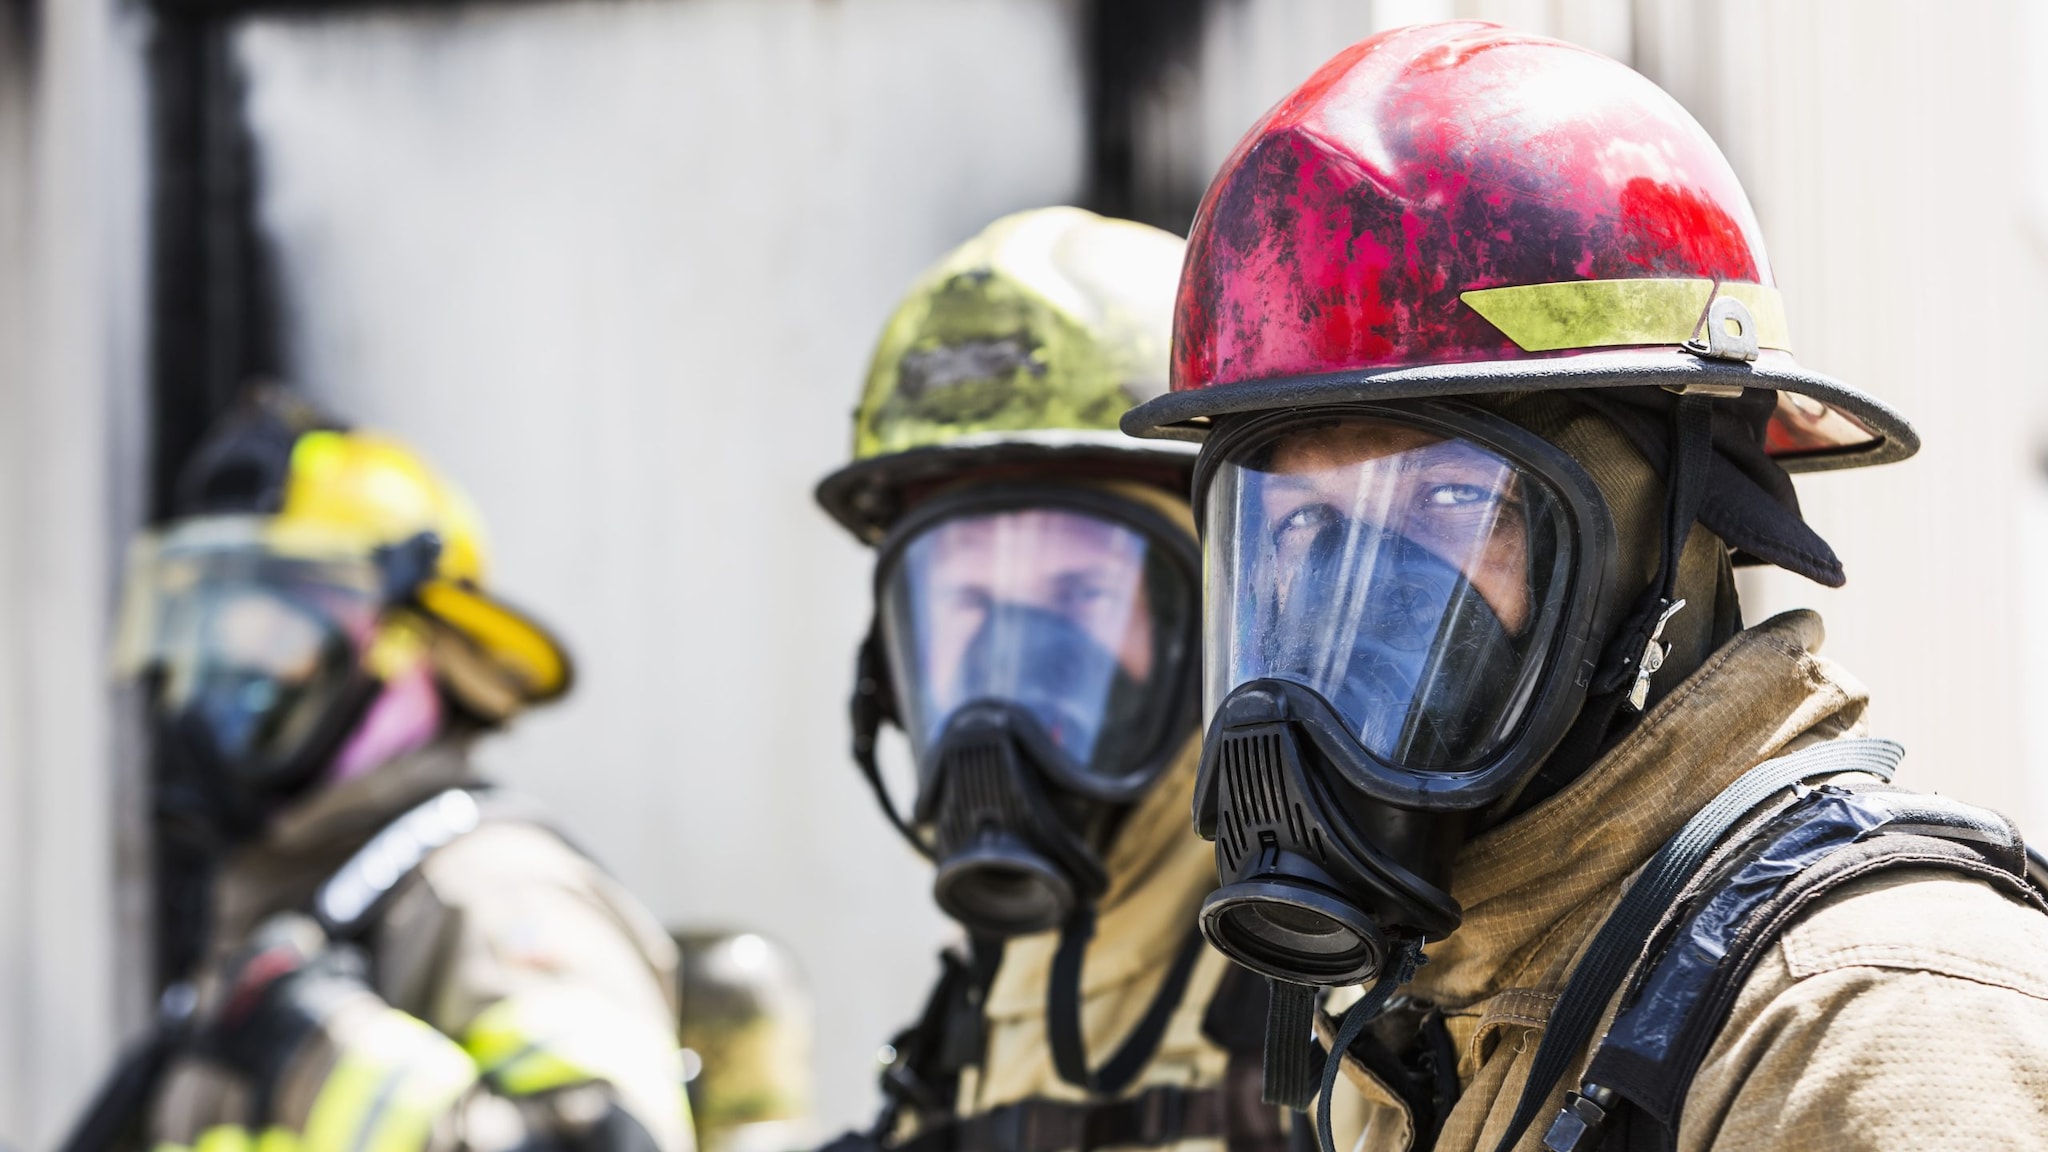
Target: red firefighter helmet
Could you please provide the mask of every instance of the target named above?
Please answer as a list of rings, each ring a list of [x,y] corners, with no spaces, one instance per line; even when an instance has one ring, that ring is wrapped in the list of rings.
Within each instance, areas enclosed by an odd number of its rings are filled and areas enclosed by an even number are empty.
[[[1790,353],[1784,317],[1755,216],[1735,175],[1710,137],[1672,97],[1624,65],[1576,46],[1475,21],[1400,28],[1360,42],[1334,58],[1251,129],[1212,183],[1192,229],[1177,302],[1172,391],[1129,412],[1123,427],[1133,434],[1198,440],[1216,415],[1330,403],[1544,389],[1637,386],[1776,389],[1779,398],[1766,446],[1787,470],[1808,471],[1898,461],[1918,450],[1918,436],[1902,416],[1867,393],[1799,366]]]

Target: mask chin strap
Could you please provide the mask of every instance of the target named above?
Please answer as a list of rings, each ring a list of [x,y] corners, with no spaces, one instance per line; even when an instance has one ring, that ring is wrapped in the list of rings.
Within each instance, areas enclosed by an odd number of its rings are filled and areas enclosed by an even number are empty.
[[[1055,1069],[1062,1081],[1095,1095],[1114,1096],[1127,1089],[1158,1049],[1172,1015],[1181,1002],[1202,949],[1202,938],[1198,930],[1190,931],[1182,943],[1162,983],[1142,1018],[1111,1057],[1098,1070],[1088,1070],[1082,1029],[1080,983],[1084,956],[1095,929],[1095,913],[1091,902],[1083,901],[1062,929],[1060,943],[1053,962],[1047,994],[1047,1032]]]
[[[1378,980],[1345,1013],[1337,1028],[1330,1054],[1324,1061],[1317,1109],[1316,1126],[1321,1152],[1335,1152],[1332,1131],[1332,1099],[1344,1056],[1372,1020],[1378,1017],[1397,988],[1412,979],[1416,971],[1426,960],[1422,953],[1423,941],[1411,937],[1389,956],[1389,961]]]
[[[851,753],[888,821],[921,856],[931,859],[932,851],[915,833],[909,822],[896,808],[881,777],[875,753],[877,739],[883,723],[902,724],[894,708],[893,692],[877,623],[873,623],[859,648],[856,660],[855,686],[849,702],[851,729]]]
[[[1513,811],[1525,811],[1570,783],[1608,747],[1619,722],[1623,724],[1645,711],[1651,680],[1667,658],[1670,645],[1661,638],[1665,626],[1687,603],[1676,597],[1680,560],[1701,507],[1712,462],[1712,395],[1686,392],[1671,412],[1672,464],[1667,481],[1666,515],[1662,552],[1655,577],[1622,622],[1604,653],[1578,720],[1514,802]]]

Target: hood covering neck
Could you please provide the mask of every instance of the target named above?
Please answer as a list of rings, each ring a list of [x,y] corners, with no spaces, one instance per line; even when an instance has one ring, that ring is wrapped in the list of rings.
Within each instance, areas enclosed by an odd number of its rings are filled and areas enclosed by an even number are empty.
[[[1656,577],[1664,530],[1666,487],[1664,477],[1622,427],[1575,393],[1532,393],[1477,398],[1477,405],[1515,422],[1563,450],[1584,468],[1595,482],[1613,518],[1619,552],[1611,589],[1594,627],[1603,644],[1611,643],[1629,609]],[[1651,680],[1651,706],[1703,664],[1708,655],[1740,631],[1742,622],[1728,546],[1712,525],[1695,524],[1680,559],[1675,595],[1687,603],[1668,623],[1662,638],[1671,645],[1662,668]],[[1664,420],[1659,435],[1668,439],[1668,420]]]
[[[1456,1009],[1515,987],[1555,993],[1579,947],[1618,896],[1621,886],[1687,819],[1751,766],[1807,744],[1861,733],[1868,690],[1817,652],[1824,636],[1819,616],[1804,610],[1785,613],[1735,637],[1649,711],[1631,732],[1576,780],[1535,808],[1472,839],[1459,853],[1452,868],[1452,893],[1466,911],[1460,929],[1428,948],[1429,961],[1412,984],[1415,995]]]

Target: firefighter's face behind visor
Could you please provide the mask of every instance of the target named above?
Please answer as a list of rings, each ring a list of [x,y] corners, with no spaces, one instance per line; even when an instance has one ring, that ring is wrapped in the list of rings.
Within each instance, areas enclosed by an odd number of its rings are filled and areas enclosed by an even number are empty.
[[[889,582],[887,618],[899,673],[904,674],[906,721],[914,749],[920,754],[936,743],[948,720],[969,701],[987,699],[1014,702],[1076,763],[1110,776],[1129,770],[1103,732],[1139,721],[1154,668],[1154,621],[1144,578],[1147,544],[1138,531],[1066,509],[1029,509],[960,517],[940,523],[910,543]]]
[[[1559,616],[1558,508],[1547,487],[1505,457],[1475,442],[1388,422],[1355,418],[1299,427],[1241,449],[1218,468],[1209,503],[1211,583],[1207,662],[1211,709],[1240,684],[1267,676],[1303,684],[1332,704],[1365,751],[1397,768],[1456,772],[1482,760],[1511,734],[1529,697],[1527,678]]]
[[[345,714],[367,697],[362,658],[383,608],[382,574],[371,556],[327,542],[279,533],[262,517],[212,517],[186,521],[137,549],[122,629],[122,670],[150,678],[152,715],[165,742],[172,787],[205,792],[184,802],[211,810],[206,819],[245,823],[268,799],[301,787],[320,769],[354,716]]]
[[[881,620],[897,702],[919,770],[914,823],[940,865],[939,902],[962,921],[1004,933],[1049,927],[1102,885],[1098,855],[1115,816],[1155,778],[1191,723],[1194,579],[1191,541],[1176,549],[1158,528],[1118,516],[1113,507],[967,504],[908,529],[881,559]]]

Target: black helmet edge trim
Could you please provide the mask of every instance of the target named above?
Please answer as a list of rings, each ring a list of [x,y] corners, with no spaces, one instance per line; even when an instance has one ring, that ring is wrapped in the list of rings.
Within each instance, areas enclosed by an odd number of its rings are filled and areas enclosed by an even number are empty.
[[[946,444],[921,447],[857,460],[825,476],[814,489],[814,500],[833,520],[863,542],[877,544],[898,514],[860,506],[862,502],[921,481],[941,481],[983,468],[1035,464],[1168,467],[1191,472],[1197,446],[1173,440],[1143,439],[1115,431],[1071,430],[1035,430],[964,437]]]
[[[1259,380],[1166,394],[1139,405],[1124,415],[1122,426],[1130,435],[1166,442],[1203,438],[1208,430],[1190,422],[1226,415],[1291,407],[1316,407],[1351,401],[1440,398],[1490,393],[1538,392],[1578,388],[1643,387],[1684,388],[1689,385],[1736,385],[1786,391],[1813,397],[1855,419],[1878,437],[1868,444],[1776,458],[1788,472],[1815,472],[1891,463],[1912,457],[1920,447],[1920,435],[1902,414],[1876,398],[1823,374],[1767,361],[1741,365],[1710,360],[1681,351],[1585,353],[1571,358],[1469,362]]]

